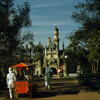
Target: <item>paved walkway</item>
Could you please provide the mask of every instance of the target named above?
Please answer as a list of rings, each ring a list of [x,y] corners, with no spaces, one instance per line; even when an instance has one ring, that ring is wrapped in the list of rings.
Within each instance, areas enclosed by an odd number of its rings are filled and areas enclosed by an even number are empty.
[[[37,80],[38,88],[37,96],[32,99],[28,98],[29,97],[25,95],[21,96],[21,94],[17,100],[100,100],[100,94],[98,94],[96,88],[95,90],[93,89],[88,88],[90,87],[83,86],[77,83],[78,82],[74,79],[52,79],[51,82],[52,89],[50,90],[46,90],[46,88],[44,86],[44,80],[38,81]],[[7,100],[6,98],[5,100]]]

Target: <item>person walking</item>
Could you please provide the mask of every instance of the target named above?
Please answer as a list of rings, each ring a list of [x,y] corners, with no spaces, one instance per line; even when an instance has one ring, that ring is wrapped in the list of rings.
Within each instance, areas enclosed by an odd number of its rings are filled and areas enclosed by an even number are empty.
[[[48,65],[47,66],[45,69],[45,85],[46,89],[50,89],[50,87],[51,75],[52,70],[50,69]]]
[[[6,78],[7,84],[7,86],[9,89],[10,98],[13,99],[11,98],[15,97],[14,84],[16,80],[16,77],[14,73],[12,73],[12,69],[10,67],[9,69],[9,73],[8,73]]]

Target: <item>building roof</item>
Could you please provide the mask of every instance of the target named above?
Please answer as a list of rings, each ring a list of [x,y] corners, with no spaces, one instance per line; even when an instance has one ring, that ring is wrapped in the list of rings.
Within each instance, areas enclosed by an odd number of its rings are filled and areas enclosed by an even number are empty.
[[[55,31],[58,31],[58,29],[55,23]]]
[[[49,42],[48,48],[52,48],[51,47],[55,48],[55,46],[50,38],[50,44]]]

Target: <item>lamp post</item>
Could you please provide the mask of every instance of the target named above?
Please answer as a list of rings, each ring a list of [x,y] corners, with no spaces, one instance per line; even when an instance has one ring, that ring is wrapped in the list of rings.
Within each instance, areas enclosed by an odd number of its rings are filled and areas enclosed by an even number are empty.
[[[67,65],[67,60],[68,56],[66,54],[65,56],[65,76],[69,75],[68,74]]]
[[[31,59],[31,57],[32,45],[29,44],[28,47],[30,54],[30,64],[32,62]]]

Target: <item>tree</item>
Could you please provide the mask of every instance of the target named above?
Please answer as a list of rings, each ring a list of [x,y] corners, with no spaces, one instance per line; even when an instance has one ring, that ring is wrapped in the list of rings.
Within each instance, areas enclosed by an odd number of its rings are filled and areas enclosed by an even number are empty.
[[[65,50],[65,55],[69,56],[68,57],[68,60],[69,64],[73,64],[76,68],[77,70],[77,67],[80,63],[81,69],[84,69],[86,73],[87,72],[90,72],[91,71],[90,67],[90,63],[89,65],[88,60],[86,56],[87,56],[88,52],[88,51],[83,48],[79,47],[74,47],[76,48],[71,47],[67,47]],[[88,65],[88,69],[87,67]]]
[[[43,55],[44,57],[43,51],[44,49],[42,44],[41,43],[40,41],[38,45],[35,45],[35,47],[33,51],[34,51],[34,57],[32,57],[36,59],[34,60],[41,60],[43,63]]]
[[[0,63],[2,63],[2,65],[0,65],[1,66],[5,67],[4,66],[7,68],[16,63],[15,62],[16,55],[15,53],[18,48],[19,45],[21,41],[21,29],[24,27],[29,27],[31,25],[31,21],[29,16],[30,8],[29,4],[27,2],[22,5],[17,7],[17,9],[13,8],[14,2],[13,4],[13,0],[0,0]]]
[[[89,62],[91,63],[92,71],[97,71],[98,69],[98,63],[100,60],[100,51],[99,53],[100,46],[99,48],[100,42],[100,27],[99,29],[100,23],[100,0],[86,0],[86,3],[77,3],[79,4],[75,6],[76,9],[80,9],[80,11],[78,12],[73,12],[72,16],[71,16],[75,21],[76,22],[82,24],[82,26],[77,30],[73,33],[73,32],[70,34],[68,38],[72,41],[71,42],[70,46],[75,48],[80,46],[89,52],[87,53],[86,57],[87,57]]]

